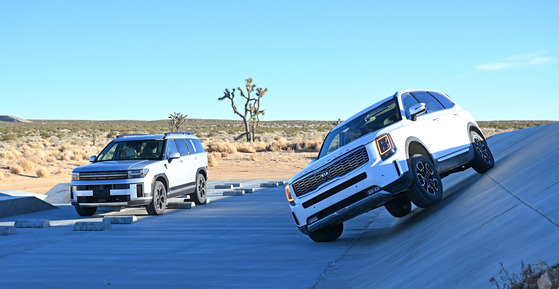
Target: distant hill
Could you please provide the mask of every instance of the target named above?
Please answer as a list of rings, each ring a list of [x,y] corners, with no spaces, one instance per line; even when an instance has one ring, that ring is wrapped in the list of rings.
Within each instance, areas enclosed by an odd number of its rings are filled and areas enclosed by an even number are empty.
[[[27,123],[31,123],[33,122],[25,119],[24,119],[13,116],[7,115],[0,115],[0,121],[7,122],[12,122]]]

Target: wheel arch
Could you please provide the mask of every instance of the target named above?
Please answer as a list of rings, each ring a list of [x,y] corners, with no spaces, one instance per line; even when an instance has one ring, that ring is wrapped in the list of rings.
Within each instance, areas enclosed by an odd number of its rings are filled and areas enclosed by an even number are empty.
[[[151,187],[152,187],[152,194],[154,189],[155,183],[157,181],[158,181],[162,182],[167,192],[169,189],[169,184],[168,179],[166,175],[167,174],[162,173],[154,176]]]
[[[426,157],[434,164],[435,164],[433,157],[426,147],[424,143],[420,140],[417,138],[413,137],[409,137],[406,141],[406,155],[408,159],[408,162],[410,162],[412,156],[416,154],[420,154],[425,156]]]
[[[468,128],[467,132],[469,137],[471,131],[475,131],[476,132],[485,140],[486,140],[486,138],[481,129],[475,124],[470,122],[469,124],[468,122]]]
[[[202,174],[206,180],[207,182],[208,178],[208,177],[206,169],[203,167],[199,168],[198,167],[196,174]]]

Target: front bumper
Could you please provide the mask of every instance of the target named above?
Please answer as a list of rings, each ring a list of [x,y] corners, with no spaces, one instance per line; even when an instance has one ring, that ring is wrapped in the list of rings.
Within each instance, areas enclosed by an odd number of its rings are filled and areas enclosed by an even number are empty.
[[[382,188],[375,186],[371,186],[352,195],[308,217],[307,220],[310,224],[299,226],[298,227],[301,232],[307,235],[312,232],[329,225],[342,223],[371,210],[379,207],[390,201],[401,192],[409,188],[412,179],[411,173],[406,172],[397,180]]]
[[[72,181],[70,188],[71,204],[75,206],[89,207],[110,206],[125,206],[129,205],[136,206],[148,205],[152,201],[151,188],[151,184],[143,182],[130,182],[129,180],[115,181],[110,182],[104,181],[103,182],[83,181]]]

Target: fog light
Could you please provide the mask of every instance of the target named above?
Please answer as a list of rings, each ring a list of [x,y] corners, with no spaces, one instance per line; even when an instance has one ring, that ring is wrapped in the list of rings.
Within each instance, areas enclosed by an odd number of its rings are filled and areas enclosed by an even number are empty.
[[[367,194],[370,195],[374,194],[380,191],[381,189],[380,187],[376,186],[367,191]]]

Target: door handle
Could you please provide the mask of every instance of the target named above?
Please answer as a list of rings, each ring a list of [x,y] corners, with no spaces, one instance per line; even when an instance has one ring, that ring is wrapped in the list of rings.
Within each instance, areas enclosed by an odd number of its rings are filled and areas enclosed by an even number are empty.
[[[455,113],[454,115],[455,117],[459,117],[460,115],[460,113]]]
[[[439,120],[439,118],[435,118],[434,120],[433,118],[433,121],[438,122]]]

